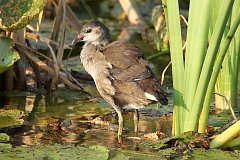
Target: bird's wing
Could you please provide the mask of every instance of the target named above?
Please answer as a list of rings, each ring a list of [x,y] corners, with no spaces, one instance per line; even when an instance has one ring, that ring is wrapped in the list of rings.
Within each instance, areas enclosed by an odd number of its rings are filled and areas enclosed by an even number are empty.
[[[120,81],[131,81],[143,79],[150,77],[151,75],[148,68],[147,67],[147,63],[143,58],[143,56],[140,50],[134,45],[126,41],[115,41],[104,48],[103,53],[105,56],[107,62],[110,62],[113,67],[111,70],[111,75],[116,79]]]
[[[122,86],[130,86],[135,88],[136,92],[138,92],[142,94],[148,93],[149,95],[153,95],[157,100],[164,104],[166,104],[167,99],[165,94],[160,85],[157,79],[149,67],[148,68],[147,62],[143,57],[143,56],[139,48],[138,48],[134,45],[126,41],[115,41],[105,47],[102,52],[105,56],[106,61],[112,64],[112,69],[110,69],[110,75],[112,76],[112,80],[115,86],[120,89],[125,87]],[[152,99],[150,98],[148,97],[148,99]],[[117,87],[120,86],[122,87]]]

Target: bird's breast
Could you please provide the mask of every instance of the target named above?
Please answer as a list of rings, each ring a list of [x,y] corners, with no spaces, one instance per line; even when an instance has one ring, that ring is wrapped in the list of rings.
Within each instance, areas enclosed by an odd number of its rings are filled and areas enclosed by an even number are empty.
[[[86,71],[91,75],[95,82],[97,88],[102,96],[104,97],[104,94],[112,95],[115,93],[115,89],[113,87],[109,78],[110,76],[109,69],[113,68],[112,67],[110,63],[105,60],[105,57],[102,52],[101,52],[97,50],[93,52],[87,48],[83,48],[83,49],[80,56],[81,61]]]
[[[107,69],[105,66],[106,66],[106,62],[103,54],[97,50],[93,47],[84,47],[81,52],[80,57],[82,64],[85,69],[93,78],[95,80],[97,75],[101,72],[101,70],[103,71]]]

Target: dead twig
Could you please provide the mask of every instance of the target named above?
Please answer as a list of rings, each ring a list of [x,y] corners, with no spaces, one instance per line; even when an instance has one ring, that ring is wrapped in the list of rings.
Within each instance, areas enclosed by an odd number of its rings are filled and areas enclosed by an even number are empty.
[[[56,41],[58,40],[58,35],[59,37],[61,23],[63,15],[62,13],[63,11],[63,2],[64,1],[60,0],[58,4],[56,4],[53,0],[53,4],[57,7],[56,11],[56,13],[57,11],[56,16],[54,20],[54,25],[53,23],[51,38],[49,39]],[[54,49],[53,47],[54,51],[56,50],[55,46]]]
[[[165,68],[162,73],[161,78],[161,85],[163,85],[164,77],[165,77],[165,73],[169,67],[172,63],[172,61],[169,62],[169,63]]]
[[[37,64],[37,66],[46,71],[52,76],[54,76],[54,70],[45,63],[37,58],[33,53],[37,54],[36,53],[36,52],[30,48],[27,47],[17,43],[15,43],[15,47],[17,47],[21,52],[22,54],[23,52],[24,56],[26,56],[32,61]],[[64,75],[60,74],[59,73],[59,77],[62,82],[71,88],[78,91],[82,91],[84,89],[80,86],[78,86],[74,84],[65,77]]]
[[[67,24],[68,24],[78,32],[80,32],[81,29],[83,25],[78,19],[77,17],[68,4],[66,4],[66,13],[67,19],[66,17]]]
[[[239,120],[240,120],[240,117],[236,117],[238,118],[231,121],[222,127],[219,131],[219,133],[222,133],[223,132],[231,126],[236,122]]]
[[[83,87],[70,73],[69,74],[67,70],[68,66],[68,63],[70,56],[72,52],[72,51],[71,49],[67,57],[66,62],[66,71],[65,72],[68,76],[69,77],[76,83],[83,88]]]
[[[59,36],[60,38],[58,50],[57,55],[57,63],[60,68],[61,68],[62,64],[62,60],[64,51],[65,33],[66,29],[66,5],[65,0],[61,0],[62,2],[62,19],[60,28],[60,32]]]
[[[119,0],[120,3],[125,13],[128,17],[129,22],[134,25],[141,25],[145,24],[143,19],[141,15],[137,9],[137,7],[134,3],[133,1],[129,0]]]
[[[46,59],[51,61],[48,61],[48,63],[53,62],[54,74],[50,87],[50,90],[55,90],[57,88],[57,84],[59,75],[59,67],[57,62],[57,58],[56,57],[53,49],[51,45],[50,46],[50,41],[52,41],[48,39],[44,39],[46,40],[44,41],[47,45],[49,49],[52,59],[52,60],[48,58]],[[38,36],[39,36],[41,35],[36,35],[37,36],[36,38],[38,38]],[[31,35],[30,33],[29,35]],[[45,57],[47,57],[46,55]]]
[[[184,22],[186,25],[187,26],[188,26],[188,22],[187,21],[183,15],[180,15],[180,17]]]
[[[26,38],[32,39],[44,42],[49,43],[52,45],[54,45],[57,49],[59,47],[59,43],[55,41],[44,37],[40,34],[36,32],[34,33],[26,32]],[[69,47],[66,45],[64,45],[64,49],[71,49],[71,47]],[[29,28],[31,26],[28,25],[27,27]]]
[[[88,13],[92,19],[97,20],[96,16],[95,15],[91,9],[88,5],[85,0],[80,0],[80,2],[81,2],[85,9]]]
[[[60,34],[60,40],[57,55],[56,57],[55,53],[57,49],[55,46],[51,46],[48,42],[49,51],[48,55],[50,53],[53,58],[54,64],[53,68],[54,67],[55,74],[53,78],[51,83],[50,90],[56,89],[59,75],[59,66],[63,65],[62,64],[62,60],[64,49],[65,30],[66,28],[66,9],[65,0],[62,0],[58,1],[58,5],[57,3],[53,1],[53,4],[57,7],[56,11],[56,15],[57,15],[55,18],[52,30],[51,38],[49,39],[57,41]],[[51,65],[50,63],[47,64]]]
[[[182,47],[183,52],[186,48],[187,40]]]
[[[230,102],[225,95],[215,92],[213,93],[224,98],[226,102],[227,106],[228,106],[235,121],[237,121],[237,118],[230,103]]]
[[[36,31],[39,32],[40,31],[40,27],[42,22],[43,16],[43,11],[41,11],[38,17],[37,27],[35,28],[37,28]]]
[[[50,39],[54,41],[58,41],[58,38],[60,30],[61,23],[63,14],[62,15],[63,1],[62,0],[55,2],[56,1],[52,1],[52,4],[55,6],[56,10],[55,8],[56,13],[56,17],[55,17],[53,25]],[[59,74],[59,72],[55,72],[54,79],[51,79],[51,75],[48,74],[48,72],[46,72],[46,81],[51,81],[50,90],[55,89],[53,88],[57,87],[57,81]],[[53,58],[57,56],[55,55],[57,48],[58,47],[51,45],[52,50],[49,49],[48,52],[48,56]],[[58,64],[53,63],[53,64],[48,61],[47,64],[48,66],[52,67],[52,65],[58,66]],[[55,67],[55,71],[57,71],[56,69]],[[49,44],[48,42],[47,44]],[[49,46],[47,47],[49,48]],[[54,57],[52,57],[53,55]],[[57,63],[57,61],[55,62]]]
[[[65,72],[69,78],[75,82],[77,84],[83,88],[82,84],[81,84],[67,71],[65,71]]]
[[[47,45],[53,58],[54,75],[51,83],[50,88],[51,91],[56,89],[57,87],[59,75],[59,67],[57,63],[57,59],[51,46],[48,42]]]
[[[169,67],[172,63],[172,61],[169,62],[169,63],[165,68],[162,73],[161,78],[161,85],[163,85],[164,77],[165,77],[165,73]],[[182,48],[183,51],[186,47],[187,42],[185,42]]]
[[[26,71],[25,73],[26,67],[26,59],[24,59],[24,57],[20,55],[20,59],[14,64],[14,70],[15,76],[17,80],[16,80],[14,85],[14,89],[23,90],[25,90],[27,85],[26,78]],[[23,45],[25,45],[25,28],[23,28],[18,30],[14,32],[13,33],[13,42],[15,43],[19,43]]]

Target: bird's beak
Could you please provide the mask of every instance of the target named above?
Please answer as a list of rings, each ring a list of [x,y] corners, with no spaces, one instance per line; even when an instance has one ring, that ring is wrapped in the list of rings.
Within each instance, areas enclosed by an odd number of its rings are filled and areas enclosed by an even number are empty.
[[[81,34],[79,34],[72,42],[73,46],[74,45],[83,40],[84,38],[85,37]]]

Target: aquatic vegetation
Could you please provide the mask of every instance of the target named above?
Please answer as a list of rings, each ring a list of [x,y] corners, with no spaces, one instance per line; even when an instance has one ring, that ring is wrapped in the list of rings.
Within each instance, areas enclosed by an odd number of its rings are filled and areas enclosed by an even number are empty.
[[[1,109],[0,112],[0,128],[14,126],[19,125],[23,125],[24,121],[23,119],[22,119],[24,115],[25,115],[23,111],[17,110],[5,110]]]
[[[17,52],[13,49],[13,44],[12,39],[5,37],[0,37],[0,50],[1,48],[0,57],[0,74],[4,72],[17,61],[20,57]]]
[[[1,12],[0,17],[0,28],[5,30],[10,31],[16,30],[24,27],[28,24],[41,12],[44,7],[46,3],[46,1],[44,0],[38,1],[40,0],[20,0],[16,1],[12,0],[5,1],[7,0],[4,0],[0,2],[0,8]]]

